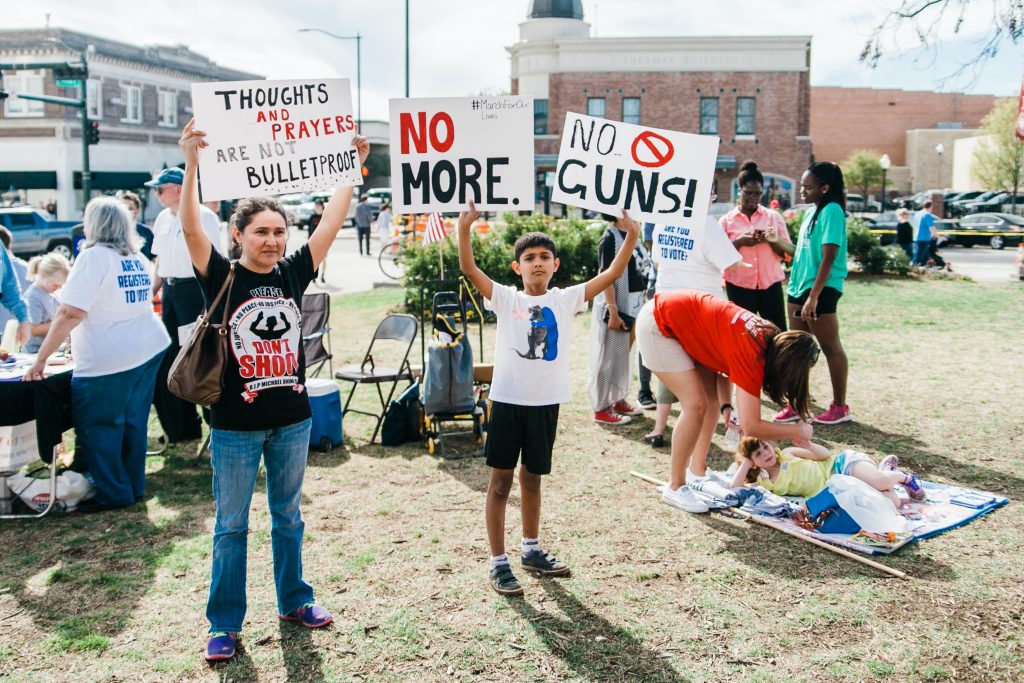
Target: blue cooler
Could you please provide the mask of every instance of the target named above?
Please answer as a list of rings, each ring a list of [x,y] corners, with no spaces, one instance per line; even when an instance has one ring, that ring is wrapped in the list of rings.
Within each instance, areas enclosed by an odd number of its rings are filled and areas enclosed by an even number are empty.
[[[342,444],[342,413],[340,397],[340,390],[336,382],[330,379],[320,379],[312,378],[306,380],[306,390],[308,394],[312,412],[312,423],[309,441],[310,447],[315,447],[322,452],[326,452]]]

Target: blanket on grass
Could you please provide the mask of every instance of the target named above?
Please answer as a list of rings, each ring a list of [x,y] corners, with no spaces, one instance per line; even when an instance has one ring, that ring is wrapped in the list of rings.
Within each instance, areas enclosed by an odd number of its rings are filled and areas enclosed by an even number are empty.
[[[805,499],[792,497],[781,498],[765,491],[763,497],[746,497],[740,510],[771,519],[778,525],[819,540],[869,555],[890,554],[910,543],[937,535],[964,525],[1008,503],[1009,499],[1001,495],[953,485],[921,481],[928,498],[923,502],[904,502],[899,511],[909,522],[911,532],[889,535],[867,534],[829,534],[803,529],[791,519],[791,512],[803,505]],[[692,489],[714,509],[730,507],[732,502],[721,490],[729,487],[711,486],[699,491],[691,484]],[[724,474],[713,478],[722,483],[727,480]]]

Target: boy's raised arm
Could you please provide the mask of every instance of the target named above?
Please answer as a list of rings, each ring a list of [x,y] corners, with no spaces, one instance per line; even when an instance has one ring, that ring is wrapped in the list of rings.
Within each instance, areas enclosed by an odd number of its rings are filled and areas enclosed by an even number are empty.
[[[469,279],[484,298],[490,299],[492,295],[493,281],[475,264],[471,240],[471,225],[480,217],[480,212],[476,210],[474,202],[470,201],[468,211],[461,211],[458,222],[458,241],[459,263],[462,273]]]
[[[627,232],[625,242],[607,269],[587,282],[585,286],[585,299],[589,301],[602,291],[613,285],[615,281],[625,270],[632,256],[641,231],[640,224],[628,216],[627,212],[623,210],[622,219],[618,222]]]

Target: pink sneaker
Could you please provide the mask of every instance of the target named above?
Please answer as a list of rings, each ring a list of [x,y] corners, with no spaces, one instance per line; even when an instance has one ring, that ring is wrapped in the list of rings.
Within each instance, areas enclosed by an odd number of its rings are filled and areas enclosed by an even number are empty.
[[[852,421],[852,416],[848,405],[839,405],[832,401],[828,410],[814,418],[813,422],[821,424],[832,425]]]
[[[613,405],[610,410],[621,415],[628,416],[639,416],[643,414],[642,410],[630,404],[627,400],[623,399]]]
[[[798,413],[791,408],[788,404],[772,418],[775,423],[793,423],[799,421],[800,417]]]
[[[594,421],[600,424],[615,426],[623,425],[628,423],[632,420],[629,416],[619,414],[610,409],[594,412]]]

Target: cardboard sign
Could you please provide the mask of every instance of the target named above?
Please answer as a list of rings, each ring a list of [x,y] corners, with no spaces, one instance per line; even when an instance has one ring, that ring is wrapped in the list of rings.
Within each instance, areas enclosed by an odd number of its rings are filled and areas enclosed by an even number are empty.
[[[706,136],[655,129],[567,112],[563,131],[552,196],[553,201],[619,216],[623,207],[636,221],[702,227],[708,210],[719,144],[718,136]]]
[[[480,96],[461,98],[390,99],[390,143],[394,213],[454,211],[466,208],[471,199],[480,210],[503,211],[532,209],[534,193],[533,98]]]
[[[361,165],[352,140],[356,132],[356,120],[353,113],[349,79],[320,79],[313,80],[251,81],[200,83],[192,84],[192,102],[198,129],[205,131],[210,146],[202,151],[200,158],[200,181],[204,201],[315,191],[362,184]]]

